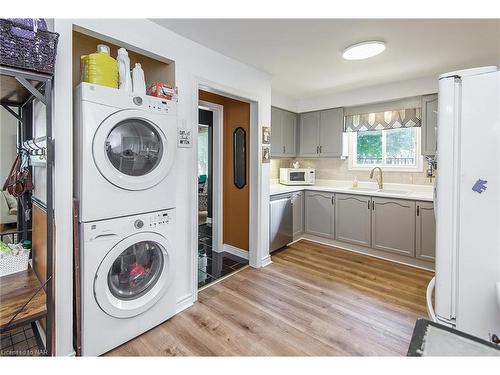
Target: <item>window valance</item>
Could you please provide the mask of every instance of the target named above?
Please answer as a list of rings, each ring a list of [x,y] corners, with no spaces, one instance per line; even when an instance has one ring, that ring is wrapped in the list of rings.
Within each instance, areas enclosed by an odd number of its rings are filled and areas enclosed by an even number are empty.
[[[351,132],[373,131],[402,128],[419,127],[421,126],[421,108],[410,108],[400,110],[379,112],[360,114],[353,114],[345,116],[345,132]]]

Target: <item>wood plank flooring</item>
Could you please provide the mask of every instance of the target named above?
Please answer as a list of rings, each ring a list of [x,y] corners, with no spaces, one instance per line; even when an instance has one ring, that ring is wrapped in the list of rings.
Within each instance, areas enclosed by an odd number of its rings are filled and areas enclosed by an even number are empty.
[[[248,268],[200,292],[198,302],[168,321],[108,353],[114,356],[164,356],[177,355],[200,356],[349,356],[389,356],[406,354],[414,325],[417,318],[426,316],[425,303],[425,289],[434,273],[326,246],[303,240],[290,246],[272,257],[273,264],[261,269]]]

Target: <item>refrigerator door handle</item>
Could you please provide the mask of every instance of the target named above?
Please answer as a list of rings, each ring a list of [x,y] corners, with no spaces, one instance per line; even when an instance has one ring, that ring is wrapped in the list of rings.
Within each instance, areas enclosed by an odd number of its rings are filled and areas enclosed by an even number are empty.
[[[496,282],[496,294],[497,302],[500,308],[500,282]]]
[[[437,318],[435,314],[434,308],[432,302],[432,293],[434,289],[435,285],[435,277],[433,277],[430,281],[427,287],[426,294],[427,311],[430,319],[434,322],[437,322]],[[498,286],[499,282],[498,284],[497,282],[497,288]],[[498,292],[498,287],[497,290]]]

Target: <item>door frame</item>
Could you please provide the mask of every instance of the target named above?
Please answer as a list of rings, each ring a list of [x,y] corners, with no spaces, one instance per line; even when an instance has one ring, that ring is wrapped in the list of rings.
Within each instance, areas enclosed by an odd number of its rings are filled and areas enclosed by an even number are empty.
[[[248,255],[250,267],[259,268],[271,263],[268,245],[268,237],[262,238],[266,234],[262,230],[263,221],[268,222],[260,216],[263,209],[261,203],[261,187],[262,183],[260,142],[261,131],[258,123],[260,110],[258,97],[248,92],[211,81],[199,76],[193,76],[192,107],[192,117],[196,124],[193,128],[193,147],[197,149],[198,117],[199,89],[245,102],[250,104],[250,125],[249,160],[250,164],[249,177],[249,250]],[[191,212],[191,221],[193,230],[191,234],[192,279],[192,288],[193,302],[198,300],[198,217],[197,196],[198,192],[197,185],[197,152],[192,152],[192,168],[191,181],[196,182],[191,192],[193,205]],[[259,245],[264,241],[267,246]]]
[[[199,100],[198,105],[204,107],[213,112],[213,119],[212,130],[213,134],[212,157],[213,175],[211,179],[212,183],[212,214],[213,218],[212,223],[212,234],[213,238],[212,242],[216,245],[212,249],[212,251],[219,252],[223,252],[223,164],[223,106],[218,104],[212,103],[207,101]],[[198,160],[198,148],[196,148],[196,160]]]

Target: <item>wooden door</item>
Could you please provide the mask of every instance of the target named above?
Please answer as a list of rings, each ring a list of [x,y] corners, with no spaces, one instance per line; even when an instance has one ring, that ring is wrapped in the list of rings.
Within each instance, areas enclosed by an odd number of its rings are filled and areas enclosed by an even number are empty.
[[[199,93],[199,99],[208,102],[218,104],[223,106],[223,212],[223,243],[230,245],[242,250],[249,251],[249,204],[250,138],[250,104],[244,102],[212,93],[200,90]],[[238,127],[242,127],[246,133],[246,185],[240,189],[234,185],[233,142],[233,133]]]

